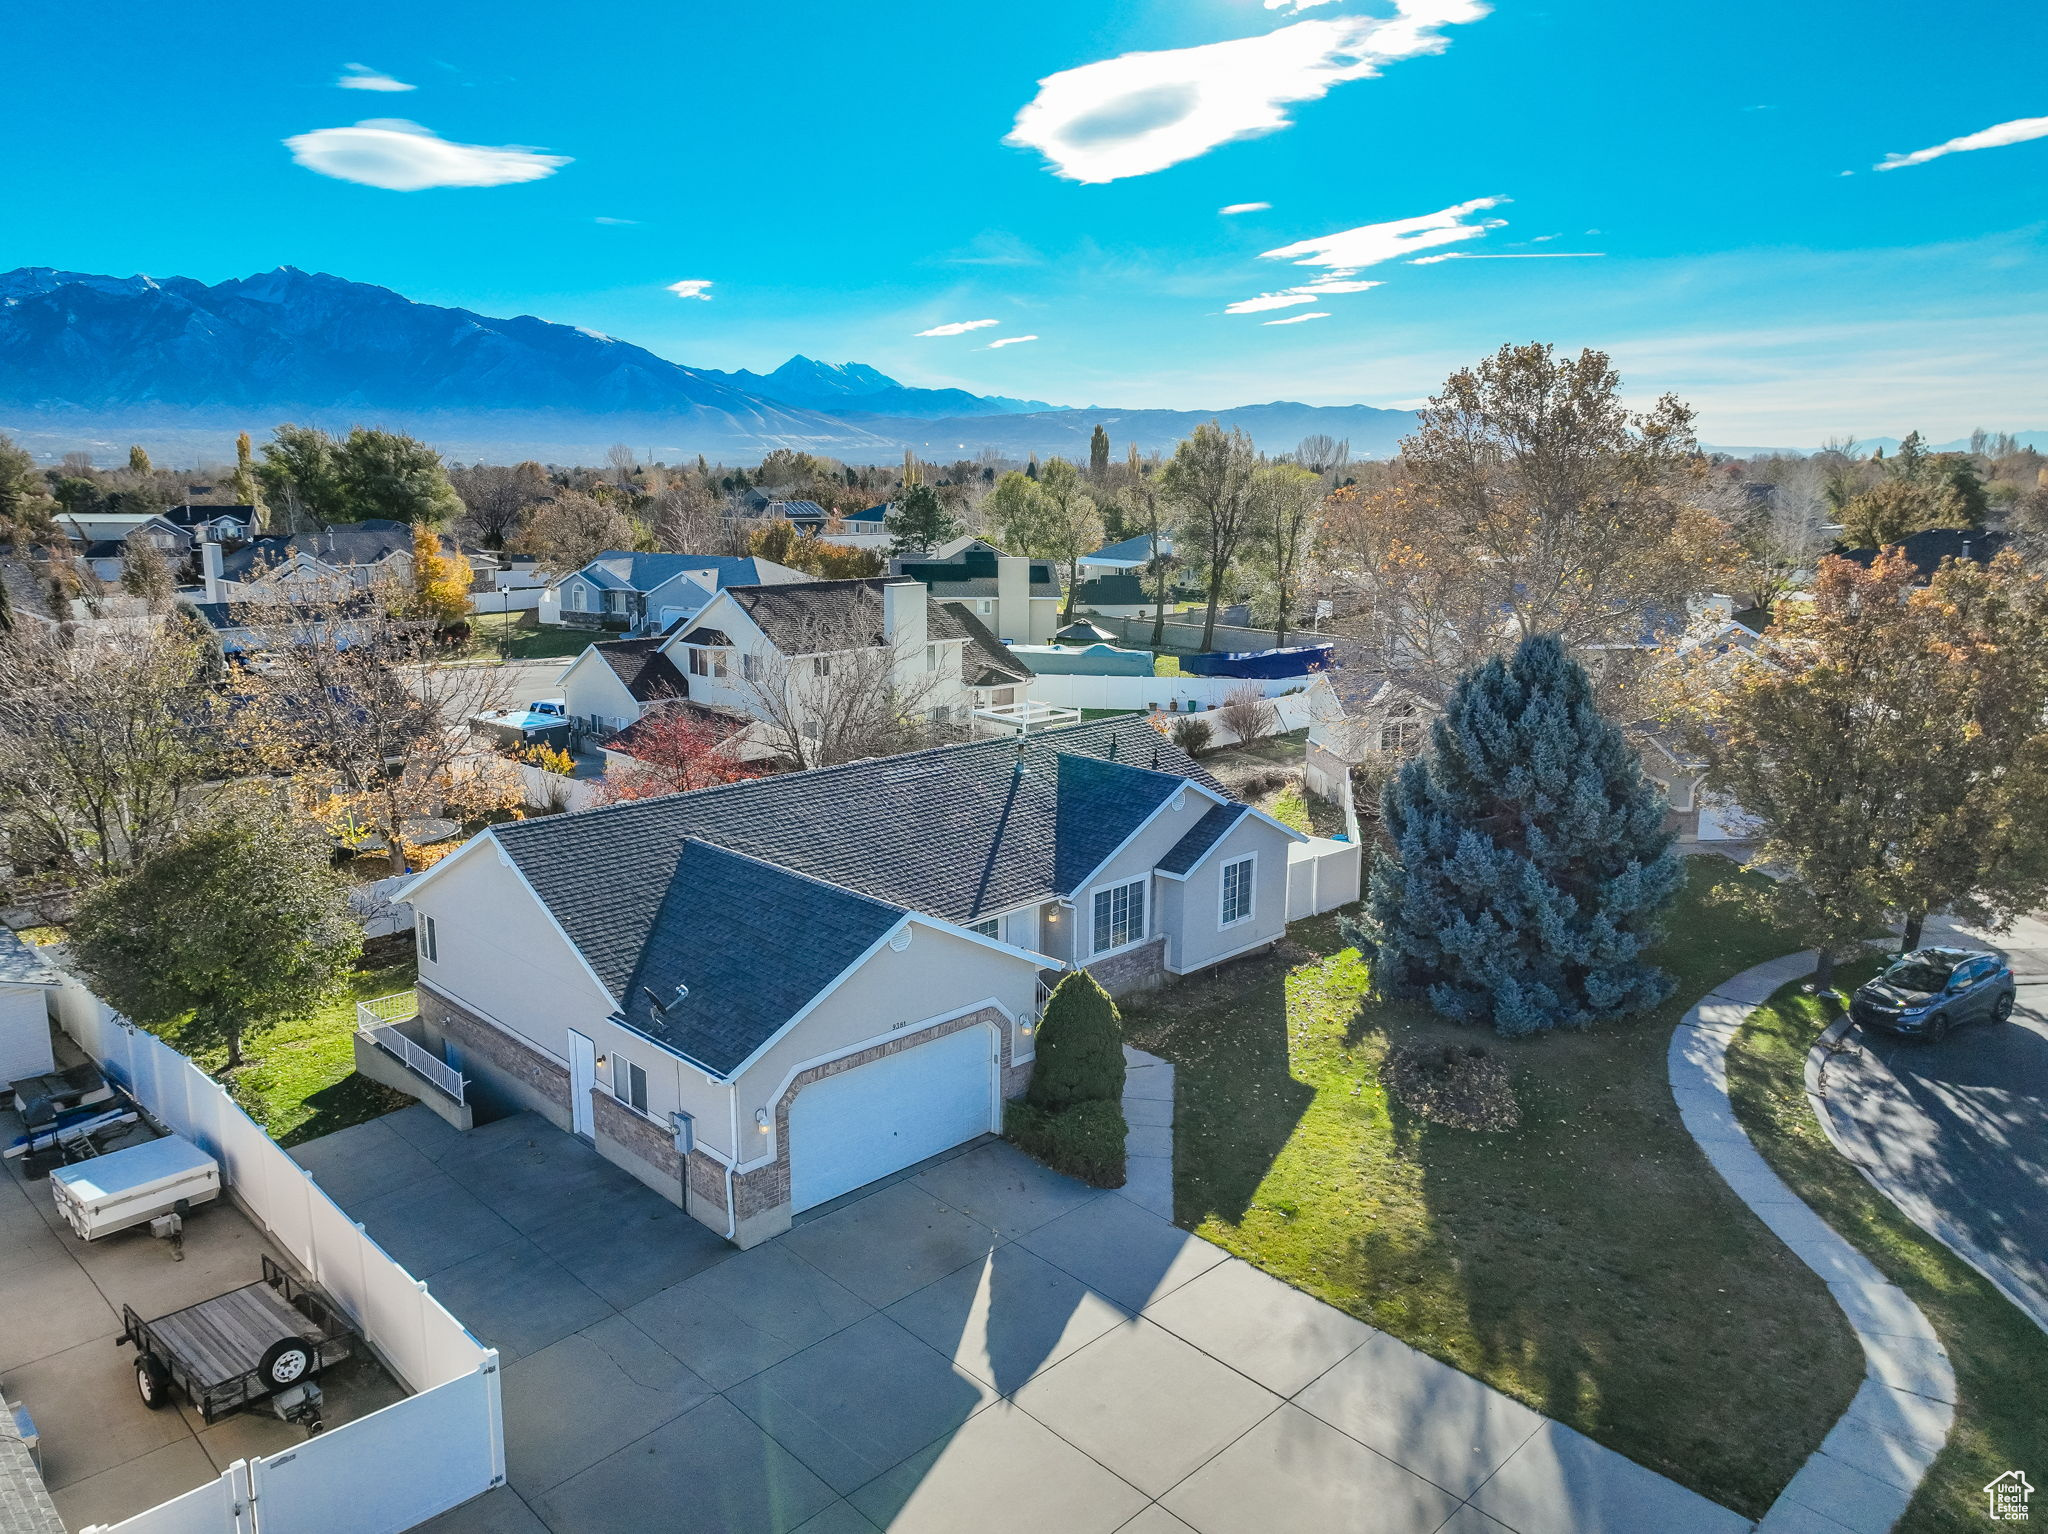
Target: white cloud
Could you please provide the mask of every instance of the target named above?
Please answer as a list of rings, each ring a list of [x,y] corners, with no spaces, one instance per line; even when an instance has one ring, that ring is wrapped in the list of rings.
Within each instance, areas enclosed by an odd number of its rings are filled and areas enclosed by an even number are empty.
[[[1954,138],[1937,145],[1904,154],[1894,153],[1872,168],[1884,171],[1922,164],[1950,154],[2007,146],[2048,136],[2048,116],[2007,121],[1974,133]]]
[[[1456,251],[1414,258],[1408,263],[1416,265],[1436,264],[1454,260],[1547,259],[1602,258],[1606,252],[1478,252]]]
[[[1033,334],[1001,338],[990,341],[986,349],[991,350],[1038,340],[1038,336]]]
[[[1089,184],[1155,172],[1235,140],[1288,127],[1287,105],[1322,98],[1334,84],[1377,75],[1386,63],[1441,50],[1448,44],[1440,28],[1479,19],[1489,12],[1482,0],[1395,0],[1395,16],[1299,21],[1263,35],[1182,49],[1131,53],[1045,76],[1035,98],[1022,108],[1005,143],[1041,150],[1061,177]]]
[[[414,85],[399,81],[381,72],[359,63],[350,63],[345,66],[345,72],[336,82],[338,88],[379,92],[407,92],[417,89]]]
[[[1269,10],[1288,8],[1292,12],[1298,12],[1321,4],[1330,3],[1330,0],[1264,0],[1264,7]]]
[[[686,279],[666,286],[665,290],[685,299],[698,299],[709,301],[712,296],[707,290],[714,284],[712,279]]]
[[[544,154],[519,146],[477,146],[446,141],[420,125],[400,119],[374,119],[348,127],[319,129],[283,140],[298,164],[325,176],[390,190],[409,191],[441,187],[485,187],[528,182],[544,178],[571,161],[569,157]]]
[[[916,337],[947,337],[960,335],[979,329],[997,325],[1001,321],[990,318],[944,324],[915,333]]]
[[[1290,260],[1299,265],[1356,269],[1392,260],[1427,248],[1483,236],[1487,230],[1505,225],[1503,219],[1482,219],[1466,223],[1468,215],[1501,205],[1509,199],[1497,196],[1473,199],[1433,213],[1406,219],[1366,225],[1262,252],[1262,259]]]
[[[1235,203],[1218,208],[1219,215],[1229,216],[1267,210],[1273,206],[1268,202],[1255,202]]]
[[[597,216],[594,220],[597,224],[611,226],[636,226],[640,221],[632,219],[604,216]]]
[[[1362,292],[1384,284],[1370,280],[1346,280],[1333,276],[1226,305],[1225,312],[1229,314],[1255,313],[1280,308],[1317,304],[1330,295]]]
[[[1332,317],[1332,313],[1327,310],[1289,316],[1264,322],[1265,325],[1288,325],[1313,320]]]

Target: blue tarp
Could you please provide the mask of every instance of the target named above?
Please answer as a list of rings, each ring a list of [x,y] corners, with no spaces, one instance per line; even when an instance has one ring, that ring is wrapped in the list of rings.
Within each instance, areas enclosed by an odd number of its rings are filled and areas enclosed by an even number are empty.
[[[1182,657],[1179,665],[1184,675],[1275,679],[1306,675],[1326,669],[1331,664],[1334,648],[1330,643],[1264,650],[1256,652],[1214,652]]]

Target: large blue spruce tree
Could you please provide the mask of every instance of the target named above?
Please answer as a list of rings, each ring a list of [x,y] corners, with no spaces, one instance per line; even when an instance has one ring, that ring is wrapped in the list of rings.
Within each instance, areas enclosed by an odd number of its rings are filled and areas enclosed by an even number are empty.
[[[1599,714],[1588,677],[1554,637],[1524,640],[1509,659],[1492,658],[1460,679],[1423,755],[1407,763],[1383,793],[1384,826],[1393,847],[1375,852],[1364,936],[1384,995],[1422,997],[1446,1017],[1490,1024],[1507,1036],[1581,1025],[1642,1010],[1666,998],[1673,982],[1643,958],[1684,876],[1664,823],[1665,802],[1620,731]]]

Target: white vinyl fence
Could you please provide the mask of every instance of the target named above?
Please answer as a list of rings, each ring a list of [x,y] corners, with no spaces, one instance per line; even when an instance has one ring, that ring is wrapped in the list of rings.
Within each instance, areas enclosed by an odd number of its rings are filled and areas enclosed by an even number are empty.
[[[351,1317],[380,1359],[413,1395],[277,1455],[235,1462],[216,1480],[102,1530],[104,1534],[396,1534],[503,1483],[505,1471],[497,1353],[481,1344],[326,1195],[305,1171],[230,1099],[224,1088],[171,1048],[123,1020],[75,979],[57,993],[61,1026],[155,1117],[218,1159],[225,1184],[244,1210]]]
[[[1362,851],[1358,842],[1313,837],[1305,843],[1290,844],[1288,851],[1288,888],[1287,919],[1291,921],[1326,912],[1359,899],[1361,891]]]
[[[471,591],[470,596],[471,610],[476,613],[520,612],[537,610],[541,606],[542,589],[537,587],[483,591]]]

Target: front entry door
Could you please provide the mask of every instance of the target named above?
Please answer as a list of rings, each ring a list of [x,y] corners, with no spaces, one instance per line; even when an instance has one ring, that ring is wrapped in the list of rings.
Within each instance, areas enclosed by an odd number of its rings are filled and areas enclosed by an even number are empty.
[[[593,1113],[591,1095],[595,1082],[595,1051],[593,1041],[571,1029],[568,1034],[570,1049],[570,1094],[573,1132],[578,1136],[594,1143]]]

